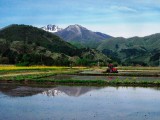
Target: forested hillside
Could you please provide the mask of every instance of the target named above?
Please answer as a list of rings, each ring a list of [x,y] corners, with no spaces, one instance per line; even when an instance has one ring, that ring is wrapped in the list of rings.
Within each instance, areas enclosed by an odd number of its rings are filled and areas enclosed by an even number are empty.
[[[127,39],[123,38],[113,38],[103,42],[103,43],[99,45],[97,49],[101,51],[105,54],[109,56],[114,59],[118,60],[120,62],[125,65],[150,65],[155,66],[159,65],[160,53],[160,34],[155,34],[153,35],[152,35],[144,37],[135,37]]]
[[[94,64],[97,62],[97,58],[89,57],[98,55],[103,56],[100,60],[104,64],[110,59],[106,56],[99,52],[91,49],[79,49],[71,44],[64,41],[59,37],[53,34],[37,28],[32,26],[24,25],[10,25],[0,30],[0,64],[10,64],[31,65],[41,64],[48,65],[68,65],[72,64],[79,65],[89,65]]]

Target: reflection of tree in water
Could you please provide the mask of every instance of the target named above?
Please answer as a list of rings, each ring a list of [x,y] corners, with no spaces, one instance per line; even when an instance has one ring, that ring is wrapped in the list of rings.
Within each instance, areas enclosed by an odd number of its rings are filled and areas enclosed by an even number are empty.
[[[32,96],[37,94],[41,94],[49,96],[53,96],[53,97],[55,96],[64,95],[64,94],[69,96],[73,96],[77,97],[87,93],[87,92],[95,90],[102,89],[101,87],[85,86],[60,86],[56,87],[54,86],[50,87],[34,85],[35,86],[28,85],[26,86],[25,84],[21,84],[20,86],[20,84],[12,83],[2,83],[1,81],[0,86],[0,92],[8,96],[15,97],[19,97]],[[149,87],[149,89],[158,90],[159,92],[160,88],[160,87]],[[138,87],[132,87],[135,89]],[[118,86],[117,89],[119,88]]]
[[[40,93],[44,91],[45,90],[51,89],[49,88],[38,87],[24,86],[24,84],[9,83],[0,83],[0,92],[1,92],[6,95],[13,97],[22,97],[35,95]]]
[[[19,86],[21,87],[6,89],[8,90],[4,89],[5,90],[0,89],[0,90],[2,93],[12,97],[21,97],[32,96],[40,93],[44,91],[45,90],[47,89],[43,88],[35,88],[37,87],[33,88],[31,87]]]
[[[159,92],[160,88],[160,87],[153,87],[154,90],[158,90]]]
[[[15,97],[19,97],[32,96],[37,94],[41,94],[49,96],[53,96],[53,97],[55,96],[64,95],[64,94],[69,96],[73,96],[77,97],[87,93],[87,92],[95,90],[101,89],[104,87],[100,88],[102,87],[85,86],[60,86],[54,87],[56,86],[52,87],[41,87],[37,85],[37,87],[33,86],[33,88],[30,84],[30,86],[26,86],[23,84],[19,85],[21,84],[9,83],[2,83],[1,81],[0,86],[0,92],[1,92],[6,95],[8,96]],[[158,90],[159,92],[160,88],[160,87],[149,87],[149,89]],[[137,87],[131,87],[134,88],[136,90]],[[118,86],[117,89],[119,88]]]

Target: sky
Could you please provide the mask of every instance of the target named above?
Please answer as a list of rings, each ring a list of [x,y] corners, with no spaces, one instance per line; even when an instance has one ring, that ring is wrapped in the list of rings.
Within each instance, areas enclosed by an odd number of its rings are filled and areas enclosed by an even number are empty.
[[[32,25],[37,27],[41,27],[49,24],[53,24],[57,25],[62,28],[64,28],[70,25],[78,24],[83,26],[91,30],[105,33],[115,37],[124,37],[128,38],[129,37],[138,36],[142,37],[148,35],[156,33],[160,33],[160,0],[0,0],[0,28],[4,27],[11,24],[21,24]]]

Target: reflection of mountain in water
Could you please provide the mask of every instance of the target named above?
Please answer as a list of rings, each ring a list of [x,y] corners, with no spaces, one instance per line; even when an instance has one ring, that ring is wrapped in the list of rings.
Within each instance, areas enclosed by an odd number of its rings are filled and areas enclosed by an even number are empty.
[[[92,87],[78,86],[74,87],[66,86],[58,86],[58,87],[51,89],[47,91],[45,91],[42,93],[48,96],[55,96],[61,94],[65,94],[69,96],[73,96],[77,97],[82,95],[88,92],[93,90],[100,89],[100,87]]]
[[[76,97],[84,94],[88,92],[96,89],[100,89],[100,87],[89,87],[81,86],[75,87],[77,86],[72,87],[68,86],[61,86],[49,88],[50,87],[33,87],[29,86],[19,85],[12,83],[0,83],[0,92],[1,92],[6,95],[14,97],[22,97],[35,95],[41,93],[48,96],[55,96],[63,94],[65,94],[69,96],[74,96]]]

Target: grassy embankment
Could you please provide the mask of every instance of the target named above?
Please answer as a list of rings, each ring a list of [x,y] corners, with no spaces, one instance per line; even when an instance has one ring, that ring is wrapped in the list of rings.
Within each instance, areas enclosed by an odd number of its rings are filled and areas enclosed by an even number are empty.
[[[10,80],[17,81],[21,80],[19,81],[28,80],[33,80],[50,76],[53,76],[59,74],[70,74],[78,72],[83,70],[87,68],[85,67],[73,67],[72,69],[69,67],[64,67],[48,66],[35,66],[25,67],[9,66],[0,66],[0,80]]]
[[[68,67],[55,67],[39,66],[25,67],[7,66],[0,66],[0,80],[3,81],[10,81],[14,82],[14,81],[18,82],[31,83],[52,84],[70,84],[75,85],[73,84],[82,85],[113,85],[118,86],[122,85],[127,86],[160,86],[160,80],[158,76],[156,80],[145,80],[127,79],[104,80],[77,80],[69,79],[57,80],[50,78],[49,77],[49,76],[53,76],[59,74],[72,74],[76,73],[80,71],[89,70],[97,70],[97,68],[93,68],[77,67],[72,68],[72,69]],[[155,72],[153,71],[159,72],[160,70],[160,68],[158,67],[119,67],[119,70],[122,71],[130,71],[134,70],[134,71],[138,70],[142,72],[143,71],[150,71]],[[103,67],[102,69],[98,69],[99,71],[103,71],[104,69]]]
[[[132,66],[128,66],[126,67],[118,67],[118,69],[119,73],[117,74],[109,74],[109,76],[126,76],[141,77],[160,77],[160,67],[146,67]],[[106,68],[102,68],[102,69],[104,72]],[[106,75],[108,75],[107,72]]]

